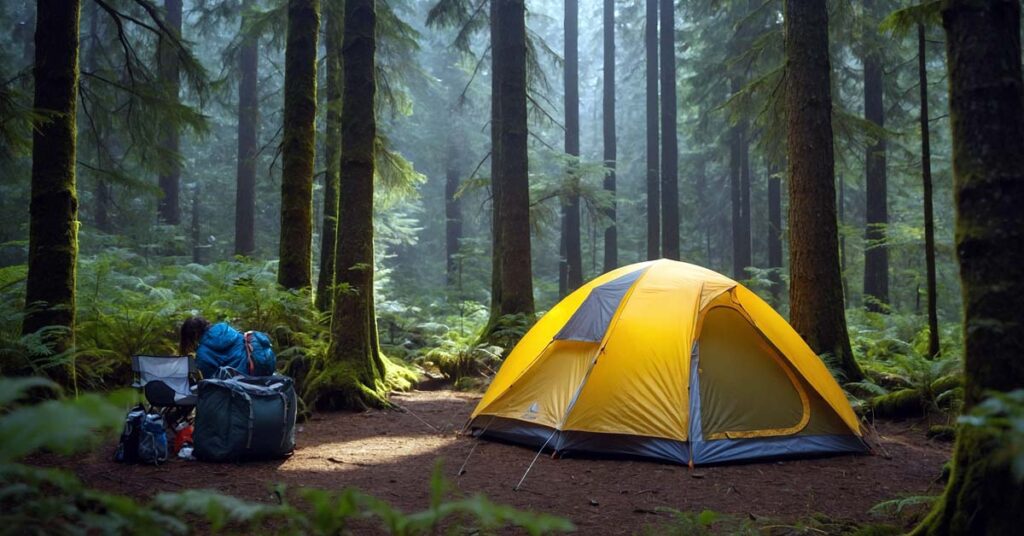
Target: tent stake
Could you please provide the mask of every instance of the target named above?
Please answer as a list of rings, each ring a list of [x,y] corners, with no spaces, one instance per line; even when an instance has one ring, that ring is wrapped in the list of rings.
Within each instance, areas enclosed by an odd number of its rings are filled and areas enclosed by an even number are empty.
[[[528,474],[536,462],[543,450],[558,431],[556,428],[538,451],[531,463],[528,467],[526,471],[518,483],[512,490],[517,492],[525,480]]]

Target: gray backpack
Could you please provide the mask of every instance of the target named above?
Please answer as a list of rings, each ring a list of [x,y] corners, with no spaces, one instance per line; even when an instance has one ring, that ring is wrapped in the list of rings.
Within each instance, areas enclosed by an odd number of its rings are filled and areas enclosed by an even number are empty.
[[[198,383],[198,398],[193,436],[195,456],[200,460],[218,462],[287,457],[295,449],[296,397],[293,381],[290,377],[279,375],[257,377],[240,375],[228,378],[203,380]]]

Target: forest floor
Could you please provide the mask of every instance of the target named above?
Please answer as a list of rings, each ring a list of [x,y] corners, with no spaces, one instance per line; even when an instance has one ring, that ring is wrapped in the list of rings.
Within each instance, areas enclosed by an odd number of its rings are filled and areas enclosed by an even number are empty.
[[[924,422],[879,422],[877,428],[889,457],[861,455],[690,468],[643,461],[540,457],[519,492],[512,490],[536,452],[528,448],[485,441],[479,443],[463,475],[455,475],[475,442],[458,434],[480,395],[444,390],[403,392],[393,397],[400,410],[318,414],[299,426],[295,455],[281,461],[215,465],[176,459],[159,467],[119,465],[110,460],[113,445],[74,460],[42,455],[32,463],[69,468],[87,483],[101,489],[144,498],[158,492],[197,488],[212,489],[256,501],[272,501],[270,486],[276,483],[333,489],[355,486],[410,512],[428,507],[428,482],[437,460],[442,460],[444,475],[453,482],[457,494],[483,493],[496,502],[568,517],[582,534],[631,534],[672,522],[664,507],[695,513],[707,509],[757,523],[797,523],[810,517],[857,523],[894,522],[868,513],[880,501],[913,495],[936,495],[943,489],[937,479],[950,451],[950,444],[926,440]]]

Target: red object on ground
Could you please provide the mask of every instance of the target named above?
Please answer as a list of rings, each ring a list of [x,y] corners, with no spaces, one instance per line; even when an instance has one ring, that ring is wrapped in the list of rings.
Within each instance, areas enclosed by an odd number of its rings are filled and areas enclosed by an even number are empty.
[[[185,443],[193,443],[193,425],[188,425],[177,432],[173,441],[173,448],[175,455]]]

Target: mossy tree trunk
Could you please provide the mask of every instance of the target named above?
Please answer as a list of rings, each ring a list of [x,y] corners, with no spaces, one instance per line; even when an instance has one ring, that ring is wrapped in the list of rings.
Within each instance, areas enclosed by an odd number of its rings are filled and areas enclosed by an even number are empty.
[[[346,199],[339,207],[335,290],[329,354],[321,370],[315,374],[309,388],[317,392],[314,404],[323,409],[357,409],[386,405],[386,365],[378,347],[373,289],[374,280],[373,213],[374,181],[374,152],[376,136],[375,107],[376,80],[375,76],[376,20],[374,0],[346,0],[344,9],[343,68],[343,94],[341,136],[340,187]]]
[[[579,85],[579,62],[578,45],[579,29],[577,0],[564,0],[564,28],[565,32],[564,47],[565,151],[568,156],[578,159],[580,154]],[[559,295],[564,296],[579,287],[583,282],[582,267],[580,206],[576,165],[574,161],[569,166],[567,174],[570,181],[570,191],[563,197],[561,208],[562,213],[560,279]]]
[[[787,155],[789,173],[790,323],[815,352],[832,354],[848,381],[860,381],[864,376],[853,355],[847,330],[839,257],[832,126],[831,121],[830,65],[828,41],[828,18],[825,0],[786,0],[784,25],[786,65]]]
[[[888,225],[886,143],[884,136],[878,136],[874,142],[866,148],[866,211],[864,285],[864,305],[869,311],[886,312],[889,299],[888,277],[889,261],[886,241],[886,226]],[[865,119],[880,129],[884,128],[885,122],[882,51],[875,27],[875,0],[864,0],[864,28],[863,47]]]
[[[37,6],[34,71],[34,109],[45,115],[35,121],[33,132],[31,182],[28,273],[26,287],[26,311],[21,331],[27,335],[49,326],[65,328],[52,337],[55,351],[61,352],[74,346],[78,205],[75,174],[80,2],[76,0],[57,2],[38,0]],[[53,370],[53,379],[66,383],[68,370]]]
[[[677,102],[676,92],[675,37],[675,0],[661,0],[659,11],[660,21],[659,37],[661,108],[661,139],[660,194],[662,207],[661,244],[661,255],[666,258],[680,260],[678,169]]]
[[[647,240],[647,258],[651,260],[660,258],[660,219],[659,144],[658,59],[658,0],[646,0],[645,30],[646,82],[646,150]]]
[[[604,233],[604,254],[603,271],[606,272],[618,267],[618,247],[616,197],[616,167],[617,153],[615,95],[616,78],[615,21],[615,0],[603,0],[603,97],[602,101],[603,153],[604,165],[610,169],[605,176],[603,186],[611,195],[611,203],[604,213],[609,221]]]
[[[238,113],[238,138],[235,221],[234,255],[251,256],[255,253],[255,200],[256,162],[258,146],[259,111],[258,66],[258,36],[252,35],[247,23],[247,12],[253,8],[253,0],[243,0],[242,7],[243,12],[241,30],[244,34],[243,41],[239,52],[240,70]]]
[[[158,217],[160,222],[169,225],[177,225],[181,223],[180,191],[181,167],[179,152],[180,148],[179,126],[171,121],[161,126],[163,131],[159,143],[165,158],[167,167],[159,174],[158,183],[162,195],[158,203]],[[178,48],[168,36],[161,36],[158,47],[158,71],[163,90],[171,101],[178,103],[180,90],[180,72],[178,56]],[[182,25],[182,0],[165,0],[165,23],[167,28],[180,37]]]
[[[1024,388],[1024,314],[1019,298],[1024,291],[1024,215],[1024,95],[1021,70],[1020,7],[1018,0],[949,0],[943,3],[942,16],[946,35],[953,148],[954,185],[956,205],[956,240],[964,306],[965,412],[980,402],[990,392],[1003,392]],[[985,428],[961,427],[953,454],[953,468],[944,496],[914,533],[933,535],[1017,534],[1024,523],[1024,484],[1015,480],[1007,458],[999,453],[1005,439]]]
[[[324,195],[321,252],[315,306],[321,312],[331,311],[333,303],[333,293],[337,236],[337,222],[340,198],[339,182],[340,177],[341,123],[342,89],[343,81],[341,44],[343,24],[343,8],[341,2],[329,1],[324,4],[326,62],[326,123],[324,143],[326,169],[324,177]]]
[[[302,289],[311,287],[312,240],[312,191],[315,160],[316,74],[316,59],[320,20],[320,0],[289,0],[287,40],[285,59],[284,116],[282,150],[283,160],[278,283],[288,289]]]
[[[927,281],[926,285],[927,311],[929,334],[928,356],[933,357],[939,354],[940,350],[937,310],[937,290],[935,257],[934,226],[929,124],[925,29],[923,23],[917,23],[920,109],[921,151],[923,194],[924,225]]]
[[[525,4],[523,0],[504,0],[491,3],[492,105],[491,137],[492,141],[492,229],[493,239],[492,262],[492,288],[490,320],[482,335],[489,339],[505,315],[525,315],[531,318],[535,311],[531,262],[531,233],[529,213],[528,140],[527,112]]]

